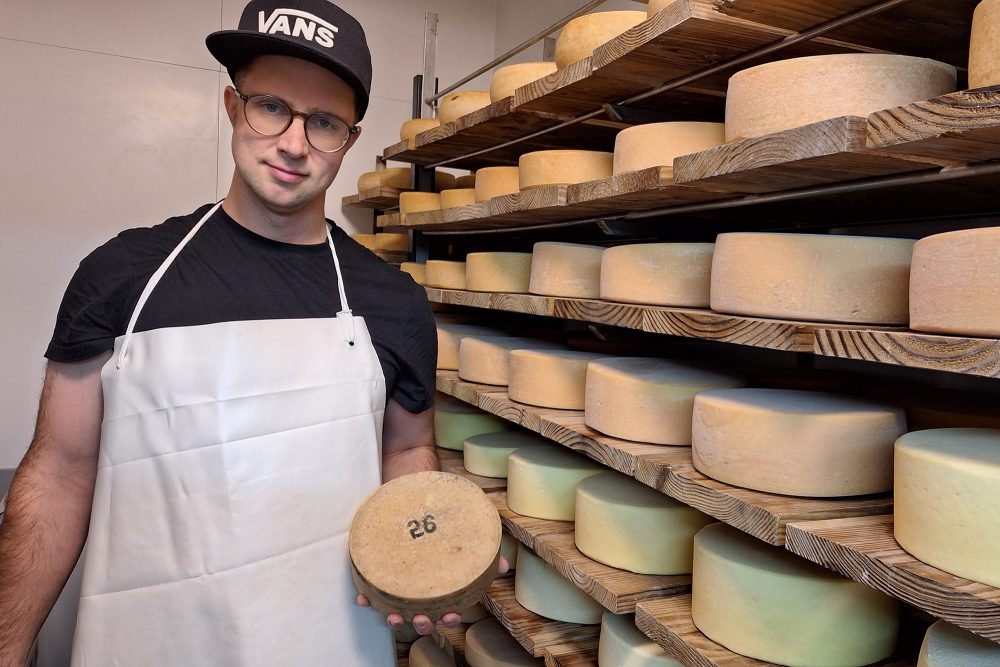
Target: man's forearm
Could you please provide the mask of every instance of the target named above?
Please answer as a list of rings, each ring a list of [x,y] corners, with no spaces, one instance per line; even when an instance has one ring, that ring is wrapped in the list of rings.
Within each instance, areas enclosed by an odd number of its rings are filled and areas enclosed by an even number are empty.
[[[382,464],[382,482],[384,483],[401,476],[412,473],[440,469],[440,465],[433,446],[417,446],[407,449],[401,450],[383,457]]]

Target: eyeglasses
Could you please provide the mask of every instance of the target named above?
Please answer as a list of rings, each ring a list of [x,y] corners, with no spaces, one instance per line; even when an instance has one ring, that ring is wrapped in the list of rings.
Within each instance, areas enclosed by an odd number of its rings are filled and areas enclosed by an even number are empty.
[[[249,127],[259,134],[266,136],[277,136],[283,134],[290,126],[295,117],[303,118],[306,139],[313,148],[323,153],[334,153],[343,149],[353,135],[360,131],[359,127],[349,125],[339,118],[329,113],[306,113],[292,110],[288,104],[279,98],[264,94],[247,96],[236,90],[237,96],[245,102],[245,116]]]

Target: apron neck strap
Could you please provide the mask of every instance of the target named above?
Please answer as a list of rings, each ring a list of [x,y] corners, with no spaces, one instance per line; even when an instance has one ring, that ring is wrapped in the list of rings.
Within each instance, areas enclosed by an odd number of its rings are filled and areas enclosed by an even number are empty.
[[[335,248],[330,230],[330,226],[328,224],[326,231],[327,240],[334,260],[341,308],[337,315],[345,341],[351,346],[354,345],[356,336],[355,331],[355,321],[348,303],[342,274],[338,256]]]

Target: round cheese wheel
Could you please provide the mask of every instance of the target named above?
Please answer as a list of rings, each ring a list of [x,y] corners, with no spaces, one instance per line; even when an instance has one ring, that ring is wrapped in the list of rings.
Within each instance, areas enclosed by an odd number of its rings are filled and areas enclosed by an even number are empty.
[[[456,188],[457,177],[452,173],[436,170],[434,175],[435,183],[435,192],[440,193],[446,190]]]
[[[710,301],[710,282],[714,243],[652,243],[622,245],[606,249],[602,256],[600,274],[600,298],[612,301],[653,305],[707,308]]]
[[[461,340],[466,337],[475,335],[484,336],[499,336],[504,335],[501,331],[487,327],[474,325],[447,323],[440,323],[436,324],[437,332],[437,368],[444,370],[459,370],[459,348]]]
[[[516,89],[528,84],[556,71],[557,65],[553,62],[529,62],[505,66],[498,69],[493,76],[490,89],[491,101],[496,102],[514,95]]]
[[[896,539],[905,550],[920,560],[954,575],[993,586],[1000,586],[1000,496],[1000,429],[934,429],[908,433],[897,440],[895,450],[894,532]]]
[[[592,360],[606,356],[596,353],[566,350],[513,350],[509,356],[509,380],[508,395],[511,400],[527,404],[558,409],[583,410],[585,403],[585,385],[587,364]]]
[[[617,615],[606,611],[602,617],[598,653],[598,666],[603,667],[684,667],[681,663],[668,656],[661,647],[637,629],[633,614]]]
[[[745,382],[736,376],[659,358],[623,357],[594,360],[588,364],[585,397],[585,425],[611,436],[635,441],[667,445],[691,445],[691,417],[695,395],[703,391],[744,386]]]
[[[710,307],[719,312],[751,316],[833,322],[878,324],[906,324],[908,320],[908,293],[913,240],[849,236],[768,233],[725,233],[717,237],[712,263]]]
[[[470,405],[454,400],[443,401],[439,399],[435,401],[434,422],[434,434],[436,446],[446,449],[462,451],[464,440],[474,435],[502,431],[513,427],[504,420]]]
[[[442,124],[453,122],[466,115],[491,104],[490,93],[486,91],[459,91],[448,94],[439,99],[438,118]]]
[[[1000,271],[1000,227],[964,230],[934,235],[917,241],[913,249],[913,261],[910,276],[910,327],[915,330],[938,333],[994,337],[1000,336],[1000,296],[993,284]]]
[[[515,574],[515,599],[523,607],[548,619],[579,624],[599,624],[605,609],[523,545],[519,550],[518,561],[519,566]]]
[[[446,189],[441,191],[441,208],[445,209],[475,204],[475,192],[474,188],[460,188],[456,189]]]
[[[992,667],[1000,663],[1000,645],[989,640],[964,630],[944,621],[939,620],[929,627],[925,635],[920,651],[917,667]]]
[[[456,179],[456,188],[463,189],[475,189],[476,175],[474,172],[469,174],[457,176]]]
[[[673,4],[677,0],[649,0],[647,8],[647,16],[651,17],[660,11]]]
[[[468,254],[466,258],[466,289],[473,291],[512,293],[524,293],[528,291],[531,272],[532,253],[516,252],[477,252]]]
[[[483,202],[496,197],[512,194],[519,192],[519,182],[518,167],[486,167],[476,171],[475,178],[475,196],[477,202]]]
[[[561,446],[522,448],[511,453],[508,458],[508,507],[518,514],[536,518],[567,521],[575,520],[576,487],[579,482],[606,469],[597,463]]]
[[[543,667],[544,661],[540,658],[534,658],[513,638],[510,632],[494,619],[487,619],[474,624],[465,634],[465,661],[472,667]]]
[[[616,137],[613,164],[613,174],[615,175],[657,166],[672,166],[675,157],[709,149],[723,144],[725,139],[725,126],[721,123],[699,122],[663,122],[638,125],[622,130]]]
[[[357,187],[359,194],[367,190],[380,187],[381,182],[380,177],[380,172],[374,171],[362,173],[358,180]]]
[[[509,352],[515,349],[560,349],[559,344],[530,338],[504,336],[500,337],[470,336],[462,339],[459,346],[459,377],[466,381],[486,384],[507,386],[509,376]]]
[[[425,265],[427,286],[446,289],[465,290],[465,262],[442,260],[428,260]]]
[[[349,548],[357,590],[368,598],[373,607],[385,613],[399,613],[408,621],[419,612],[437,619],[446,612],[471,607],[480,599],[496,576],[501,536],[500,518],[491,500],[477,485],[457,475],[435,471],[426,471],[402,476],[383,484],[365,500],[355,514],[349,536]]]
[[[984,0],[977,5],[973,15],[968,70],[969,88],[976,88],[1000,84],[1000,63],[996,58],[997,49],[1000,44],[1000,0]]]
[[[410,187],[411,171],[409,167],[395,167],[385,169],[381,171],[367,172],[361,175],[358,182],[358,191],[363,192],[366,190],[381,187],[389,187],[405,189]]]
[[[357,233],[359,234],[352,234],[351,238],[359,244],[370,250],[375,250],[375,234]]]
[[[516,568],[518,551],[520,543],[516,538],[505,532],[502,537],[501,542],[501,554],[507,561],[510,570],[512,571]]]
[[[434,118],[420,118],[416,119],[409,119],[402,124],[399,135],[401,141],[410,141],[414,139],[417,134],[439,127],[441,124],[441,120]]]
[[[524,154],[519,159],[519,190],[527,190],[558,185],[572,184],[611,177],[614,157],[612,153],[582,150],[543,150]]]
[[[698,629],[710,639],[743,656],[792,667],[835,667],[867,665],[889,657],[894,651],[898,631],[899,603],[880,592],[811,563],[779,547],[771,546],[721,522],[705,527],[694,539],[694,568],[692,580],[692,618]]]
[[[437,645],[432,637],[428,636],[423,636],[412,643],[408,656],[409,663],[409,667],[455,667],[456,663],[443,649]]]
[[[956,69],[951,65],[923,58],[882,54],[834,54],[781,60],[756,66],[736,73],[729,80],[726,105],[725,129],[727,142],[762,136],[841,116],[866,116],[877,111],[932,98],[952,92],[956,89]]]
[[[471,436],[465,440],[463,449],[464,467],[473,474],[493,478],[506,478],[508,474],[508,458],[511,453],[524,447],[553,446],[551,442],[533,433],[522,431],[504,431],[506,432],[488,433]]]
[[[555,58],[557,66],[561,69],[590,56],[595,49],[647,19],[646,11],[610,11],[589,14],[573,19],[565,25],[557,38],[555,49]]]
[[[402,262],[400,265],[400,270],[410,275],[414,281],[419,285],[426,285],[426,269],[425,264],[414,262]]]
[[[707,476],[725,483],[771,493],[809,497],[832,497],[864,495],[885,492],[892,488],[893,444],[906,430],[906,417],[901,407],[829,393],[782,389],[743,388],[708,391],[695,396],[692,423],[692,455],[695,468]]]
[[[407,215],[411,213],[438,210],[442,207],[439,193],[417,192],[400,192],[399,204],[400,218],[401,222],[405,222]]]
[[[397,251],[408,251],[410,246],[409,233],[402,233],[382,232],[374,235],[374,247],[376,250]]]
[[[558,242],[541,242],[534,244],[529,289],[531,293],[544,295],[581,298],[597,298],[600,293],[600,281],[601,259],[604,249],[598,246]]]
[[[575,516],[575,542],[578,549],[592,559],[612,567],[642,574],[671,575],[691,573],[693,538],[696,533],[714,520],[705,514],[619,473],[609,471],[586,478],[578,484],[576,491]]]

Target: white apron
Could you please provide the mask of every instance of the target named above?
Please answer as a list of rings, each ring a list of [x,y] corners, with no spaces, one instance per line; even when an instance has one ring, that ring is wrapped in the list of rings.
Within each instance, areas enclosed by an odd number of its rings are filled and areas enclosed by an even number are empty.
[[[341,308],[336,318],[246,321],[132,332],[146,299],[178,253],[217,209],[217,204],[187,235],[153,275],[139,299],[125,335],[115,341],[115,353],[103,369],[104,411],[100,456],[73,653],[76,667],[156,667],[337,666],[392,667],[395,647],[382,615],[356,606],[348,553],[348,530],[357,506],[380,484],[381,432],[385,401],[384,377],[363,318],[351,316],[332,238],[326,233],[336,267]]]

